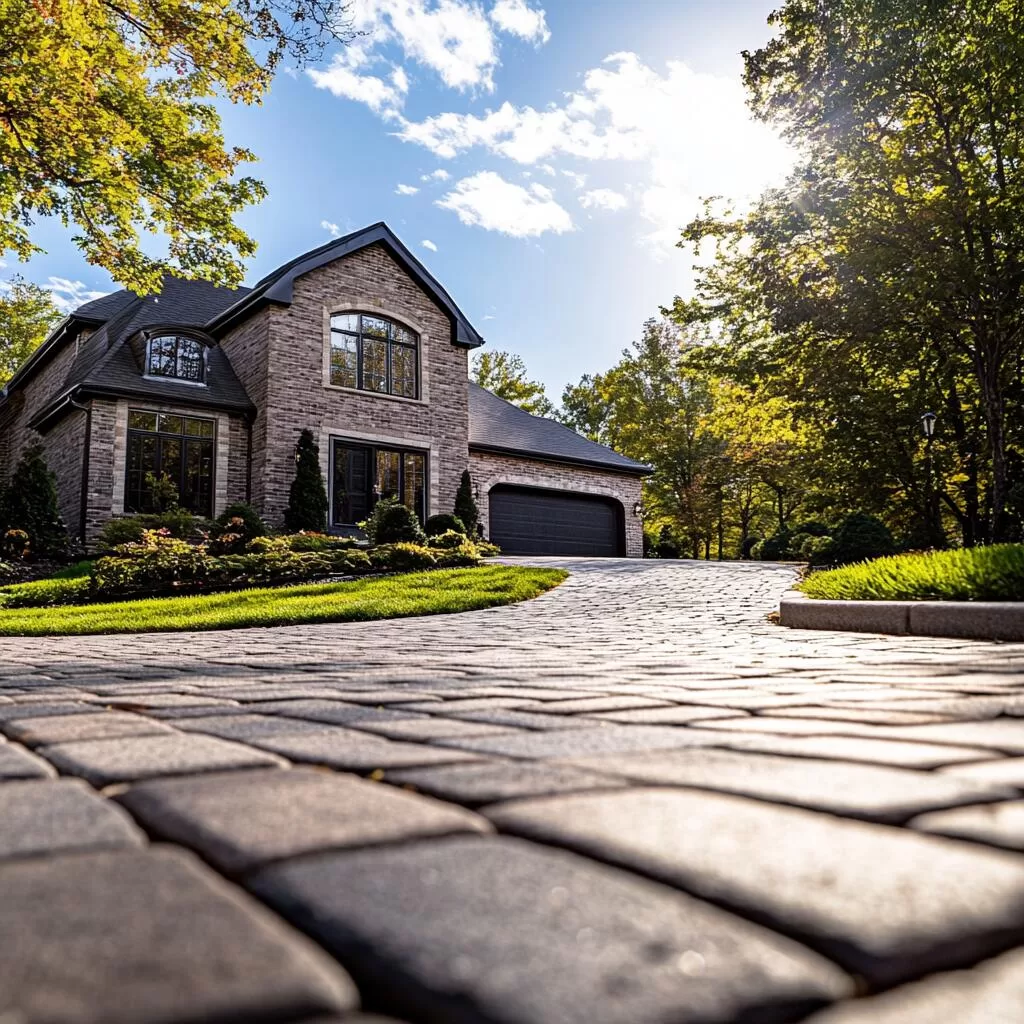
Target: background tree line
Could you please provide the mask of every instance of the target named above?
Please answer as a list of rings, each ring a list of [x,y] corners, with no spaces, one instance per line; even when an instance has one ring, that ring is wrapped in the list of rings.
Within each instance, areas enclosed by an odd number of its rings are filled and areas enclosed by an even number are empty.
[[[692,296],[673,300],[613,368],[565,389],[561,417],[574,428],[654,467],[645,498],[648,525],[676,537],[687,554],[735,556],[750,551],[752,538],[832,525],[855,510],[881,517],[901,546],[917,548],[1023,539],[1024,507],[1024,115],[1020,84],[1024,68],[1024,4],[1017,0],[788,0],[771,19],[777,35],[765,48],[744,54],[746,84],[754,114],[775,126],[795,149],[796,165],[783,186],[767,192],[745,213],[715,199],[684,229],[680,245],[702,255]],[[937,416],[931,444],[924,435],[921,417],[929,412]]]

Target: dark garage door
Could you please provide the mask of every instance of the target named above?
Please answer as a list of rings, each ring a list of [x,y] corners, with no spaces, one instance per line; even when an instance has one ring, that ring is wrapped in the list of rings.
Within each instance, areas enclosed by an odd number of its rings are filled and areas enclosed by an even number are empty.
[[[577,555],[614,557],[622,554],[621,538],[623,533],[620,513],[612,500],[563,492],[504,486],[498,486],[491,490],[489,497],[490,540],[500,546],[503,553],[525,555]]]

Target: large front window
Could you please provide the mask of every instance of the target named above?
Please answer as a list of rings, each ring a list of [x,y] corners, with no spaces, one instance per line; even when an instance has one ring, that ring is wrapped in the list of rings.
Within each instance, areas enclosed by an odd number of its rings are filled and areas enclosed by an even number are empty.
[[[426,458],[423,452],[359,445],[336,439],[332,445],[332,499],[331,524],[337,527],[351,526],[367,518],[377,501],[383,498],[396,497],[415,512],[422,522],[426,517]]]
[[[125,503],[125,511],[140,513],[158,511],[151,485],[153,480],[165,477],[176,487],[180,506],[198,515],[209,517],[212,513],[215,422],[209,419],[131,409],[128,416]]]
[[[169,378],[187,381],[193,383],[203,383],[205,378],[205,347],[202,342],[194,338],[170,335],[152,337],[148,342],[147,365],[147,375],[154,377]]]
[[[379,316],[363,313],[344,313],[331,316],[330,365],[330,384],[338,386],[409,398],[419,397],[417,335],[402,325]]]

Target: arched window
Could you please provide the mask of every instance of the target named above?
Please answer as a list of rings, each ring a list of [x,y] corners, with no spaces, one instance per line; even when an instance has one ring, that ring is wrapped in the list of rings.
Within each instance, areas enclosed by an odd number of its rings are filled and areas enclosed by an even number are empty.
[[[156,377],[177,379],[196,383],[203,383],[205,378],[205,346],[197,339],[185,336],[167,335],[151,337],[148,344],[146,375]]]
[[[415,333],[398,323],[374,314],[350,312],[332,315],[331,320],[330,359],[330,384],[408,398],[417,398],[419,393],[418,338]]]

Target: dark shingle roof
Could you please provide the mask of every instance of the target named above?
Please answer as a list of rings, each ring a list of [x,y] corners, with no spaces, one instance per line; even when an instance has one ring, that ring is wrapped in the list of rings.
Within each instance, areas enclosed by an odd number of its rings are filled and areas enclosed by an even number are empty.
[[[498,452],[553,461],[572,463],[631,474],[642,475],[651,472],[648,467],[584,437],[556,421],[533,415],[508,402],[470,381],[469,386],[469,444],[471,449]]]

